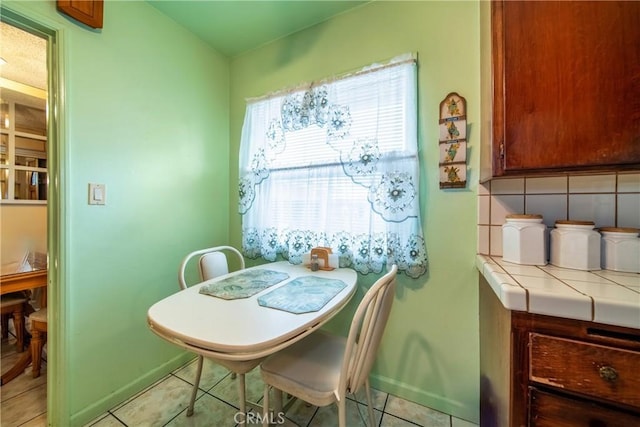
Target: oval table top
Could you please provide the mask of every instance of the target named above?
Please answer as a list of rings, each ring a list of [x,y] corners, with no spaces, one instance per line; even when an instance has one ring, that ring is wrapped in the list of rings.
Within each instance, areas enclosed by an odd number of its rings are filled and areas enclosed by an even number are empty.
[[[148,324],[153,332],[170,341],[194,351],[202,350],[202,354],[228,360],[250,360],[265,356],[304,337],[324,324],[344,307],[355,293],[357,282],[357,273],[353,270],[345,268],[328,271],[311,271],[303,265],[292,265],[287,260],[253,267],[251,269],[265,269],[288,274],[288,278],[249,297],[233,299],[225,299],[200,293],[200,288],[240,274],[250,269],[242,270],[195,285],[171,295],[149,307],[147,318]],[[308,276],[342,281],[346,286],[317,311],[297,314],[279,309],[262,306],[257,302],[259,298],[299,278]]]

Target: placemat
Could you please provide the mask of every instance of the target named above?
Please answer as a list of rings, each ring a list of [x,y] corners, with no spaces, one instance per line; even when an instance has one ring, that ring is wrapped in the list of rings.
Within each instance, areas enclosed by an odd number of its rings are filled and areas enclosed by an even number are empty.
[[[231,277],[226,278],[220,281],[200,287],[199,293],[213,296],[229,300],[249,297],[286,279],[290,276],[286,273],[264,269],[250,269]]]
[[[328,279],[316,276],[302,276],[258,298],[258,303],[263,306],[282,310],[297,314],[318,311],[323,307],[334,297],[347,286],[342,280]]]

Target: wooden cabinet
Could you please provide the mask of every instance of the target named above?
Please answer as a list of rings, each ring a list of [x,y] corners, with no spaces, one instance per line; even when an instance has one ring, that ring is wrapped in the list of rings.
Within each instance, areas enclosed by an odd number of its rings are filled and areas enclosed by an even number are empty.
[[[640,169],[640,1],[493,1],[481,5],[483,97],[483,125],[482,180],[498,176],[577,171]]]
[[[57,9],[80,22],[92,28],[103,28],[103,12],[104,4],[103,0],[57,0]]]
[[[512,427],[530,426],[541,427],[640,427],[640,330],[588,322],[506,310],[495,295],[487,282],[481,276],[480,291],[481,411],[481,426]]]
[[[610,426],[621,427],[627,426],[632,427],[640,425],[640,418],[630,413],[610,409],[592,402],[573,398],[568,398],[555,394],[532,388],[530,394],[530,400],[531,426],[540,427],[568,427],[575,426],[598,427]]]
[[[586,396],[640,408],[640,352],[627,350],[609,345],[601,345],[548,335],[529,332],[529,372],[528,376],[531,383],[561,389]]]

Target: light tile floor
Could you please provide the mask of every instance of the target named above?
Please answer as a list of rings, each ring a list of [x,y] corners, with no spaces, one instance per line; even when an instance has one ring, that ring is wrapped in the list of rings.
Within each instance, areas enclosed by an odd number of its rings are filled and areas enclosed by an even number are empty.
[[[237,379],[233,379],[227,370],[206,359],[193,416],[185,417],[196,368],[195,359],[139,393],[111,409],[86,425],[93,427],[150,427],[161,426],[220,427],[237,425]],[[46,362],[40,378],[32,379],[30,370],[1,388],[0,427],[46,427]],[[475,427],[475,424],[376,390],[372,389],[377,425],[387,427]],[[337,410],[335,405],[319,408],[297,401],[287,412],[287,425],[315,427],[335,427],[337,423]],[[347,427],[365,426],[368,418],[364,395],[360,392],[356,398],[349,399],[347,405]],[[246,375],[247,397],[252,402],[261,402],[263,387],[258,368]],[[10,341],[2,340],[2,371],[7,370],[19,355]],[[257,418],[253,418],[254,425],[262,423]]]

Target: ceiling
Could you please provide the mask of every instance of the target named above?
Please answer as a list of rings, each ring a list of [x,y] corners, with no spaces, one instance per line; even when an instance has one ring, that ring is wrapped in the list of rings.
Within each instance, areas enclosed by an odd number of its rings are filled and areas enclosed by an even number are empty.
[[[277,1],[265,0],[261,1],[247,0],[145,0],[152,6],[198,36],[207,43],[225,56],[233,57],[329,19],[333,16],[367,3],[372,0],[351,1],[347,0],[293,0]],[[6,99],[12,96],[20,96],[21,88],[16,89],[13,85],[7,86],[6,81],[15,82],[43,91],[47,90],[47,79],[46,60],[47,53],[46,40],[0,21],[0,57],[6,60],[6,64],[0,65],[0,76],[2,84],[2,97]],[[111,6],[105,1],[105,8]]]
[[[360,1],[351,1],[345,0],[333,1],[319,0],[257,1],[237,0],[233,1],[207,0],[202,1],[178,0],[171,1],[163,0],[147,0],[147,2],[198,36],[218,51],[228,57],[233,57],[326,20],[331,17],[368,2],[370,0]]]
[[[0,57],[7,61],[0,70],[0,76],[7,79],[20,82],[36,88],[46,90],[47,81],[46,64],[46,40],[0,21]]]
[[[47,44],[46,40],[0,21],[0,55],[6,62],[0,66],[0,94],[3,100],[11,99],[20,103],[44,108],[47,86]]]

